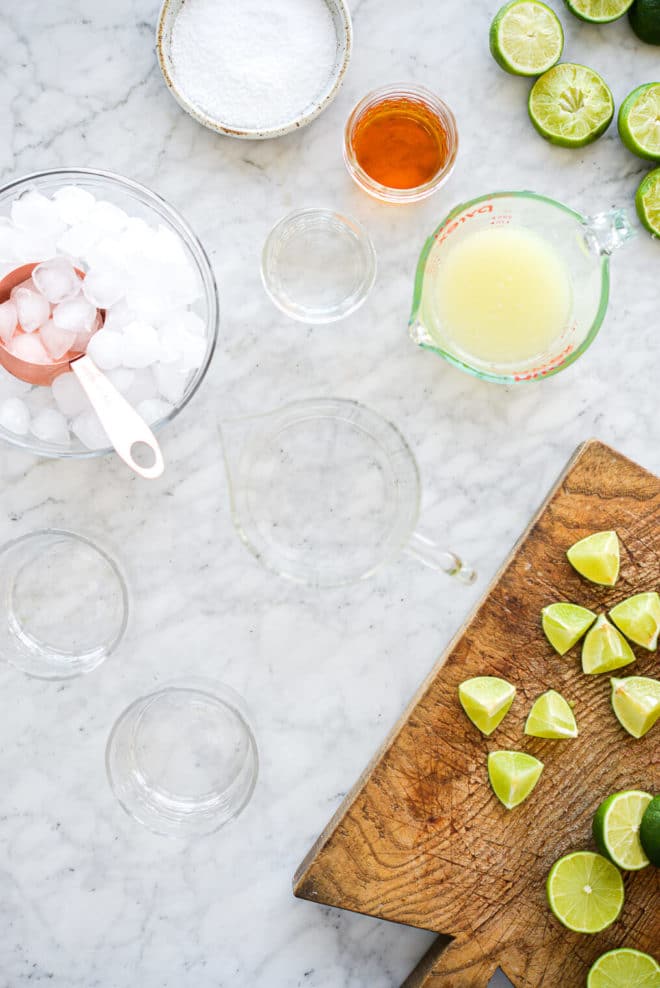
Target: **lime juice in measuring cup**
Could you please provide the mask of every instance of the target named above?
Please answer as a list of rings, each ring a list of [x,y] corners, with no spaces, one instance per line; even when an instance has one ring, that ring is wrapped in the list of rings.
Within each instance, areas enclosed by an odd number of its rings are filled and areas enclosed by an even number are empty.
[[[529,192],[487,194],[455,208],[427,241],[418,262],[410,327],[411,336],[420,346],[434,351],[456,366],[486,380],[504,383],[539,379],[559,372],[578,358],[595,338],[605,315],[609,292],[609,254],[635,234],[622,209],[587,218],[555,200]]]

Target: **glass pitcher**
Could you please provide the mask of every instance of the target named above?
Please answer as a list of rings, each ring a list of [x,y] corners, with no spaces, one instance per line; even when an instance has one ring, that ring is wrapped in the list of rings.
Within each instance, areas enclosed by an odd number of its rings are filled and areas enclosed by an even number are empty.
[[[623,209],[618,209],[588,217],[553,199],[530,192],[494,192],[458,206],[447,216],[424,245],[417,267],[409,329],[413,340],[424,348],[434,351],[458,368],[486,380],[502,383],[536,380],[556,374],[577,360],[593,341],[604,319],[609,295],[609,254],[636,234]],[[461,351],[451,339],[442,313],[440,284],[443,268],[455,247],[474,232],[494,227],[522,231],[542,240],[557,257],[569,282],[568,316],[561,331],[545,351],[520,362],[487,361]]]

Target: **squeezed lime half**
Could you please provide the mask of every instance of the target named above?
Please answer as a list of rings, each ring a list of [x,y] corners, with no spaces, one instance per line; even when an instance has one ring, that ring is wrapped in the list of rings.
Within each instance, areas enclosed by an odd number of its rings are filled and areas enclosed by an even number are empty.
[[[600,75],[590,68],[574,63],[559,63],[542,75],[534,84],[529,95],[528,108],[530,118],[537,131],[551,143],[570,148],[582,147],[596,140],[608,127],[614,115],[614,102],[611,91]]]
[[[490,30],[490,50],[498,65],[509,73],[524,76],[538,76],[554,65],[559,59],[563,50],[564,36],[561,24],[553,10],[540,0],[512,0],[500,9],[493,20]]]
[[[623,16],[631,7],[635,0],[564,0],[567,6],[576,17],[591,23],[608,23],[616,20]]]
[[[653,161],[660,161],[660,81],[640,85],[628,95],[620,107],[617,120],[620,137],[627,149],[638,156]]]
[[[660,237],[660,167],[650,172],[641,182],[636,193],[635,201],[637,213],[641,223],[654,237]]]

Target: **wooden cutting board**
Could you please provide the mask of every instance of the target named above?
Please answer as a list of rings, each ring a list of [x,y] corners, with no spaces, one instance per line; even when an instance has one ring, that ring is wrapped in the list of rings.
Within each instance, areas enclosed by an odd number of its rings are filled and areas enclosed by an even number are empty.
[[[293,883],[296,896],[452,936],[438,940],[405,983],[406,988],[482,988],[499,965],[518,988],[583,988],[591,962],[605,950],[625,944],[660,956],[660,870],[651,867],[624,876],[627,901],[615,925],[595,937],[571,933],[555,920],[546,904],[545,879],[554,860],[573,849],[592,849],[591,820],[598,803],[610,792],[635,787],[660,793],[660,723],[641,740],[634,740],[620,727],[611,710],[609,676],[583,676],[577,647],[561,659],[540,633],[539,612],[544,605],[564,599],[602,611],[635,592],[660,588],[660,480],[599,442],[590,441],[579,449],[470,620],[448,648],[383,747],[300,866]],[[510,812],[491,793],[487,779],[486,754],[501,747],[528,751],[546,763],[543,774],[530,800]],[[490,738],[483,738],[465,717],[458,703],[457,688],[462,679],[483,674],[502,676],[516,685],[518,693],[510,713]],[[600,588],[582,579],[564,559],[567,546],[595,530],[617,529],[622,546],[621,576],[615,588]],[[552,687],[574,702],[580,736],[571,742],[525,738],[523,724],[534,698]],[[637,661],[622,673],[660,677],[660,657],[636,647]]]

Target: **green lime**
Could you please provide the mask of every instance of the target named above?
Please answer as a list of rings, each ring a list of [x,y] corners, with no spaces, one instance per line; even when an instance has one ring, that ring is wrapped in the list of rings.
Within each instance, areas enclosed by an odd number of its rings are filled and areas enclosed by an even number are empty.
[[[621,105],[618,116],[618,128],[621,139],[628,150],[640,157],[654,161],[660,161],[660,82],[641,84],[629,94]]]
[[[614,712],[622,727],[632,736],[636,738],[641,738],[651,729],[660,717],[660,682],[647,677],[632,676],[625,678],[611,678],[612,690],[611,701]]]
[[[630,9],[634,0],[565,0],[566,5],[572,13],[582,20],[592,23],[607,23],[619,19]]]
[[[651,956],[635,949],[627,948],[618,948],[601,955],[594,963],[590,969],[587,980],[587,988],[660,988],[660,967]]]
[[[578,730],[574,714],[569,704],[560,693],[550,689],[537,698],[532,707],[525,723],[524,733],[530,736],[548,739],[565,739],[578,737]]]
[[[600,804],[593,819],[592,827],[593,837],[600,852],[621,869],[628,870],[640,870],[650,863],[642,847],[639,834],[641,821],[645,811],[652,799],[651,794],[637,790],[629,790],[612,794]]]
[[[563,50],[564,38],[562,26],[554,11],[540,0],[512,0],[498,11],[490,27],[490,50],[498,65],[509,73],[524,76],[538,76],[554,65],[559,59]]]
[[[514,686],[506,681],[497,677],[482,676],[469,679],[460,684],[458,688],[459,700],[466,714],[473,724],[485,735],[490,735],[501,722],[511,707],[516,691]]]
[[[644,227],[653,235],[660,238],[660,168],[656,168],[643,179],[638,188],[635,200],[637,212],[640,220]]]
[[[559,602],[549,605],[542,609],[542,628],[549,642],[560,655],[564,655],[577,642],[593,623],[596,619],[596,614],[586,608],[570,603]]]
[[[610,90],[598,73],[589,68],[573,63],[559,63],[542,75],[534,84],[529,95],[528,110],[532,123],[540,134],[551,143],[572,148],[582,147],[594,141],[607,129],[614,115],[614,101]]]
[[[568,854],[556,861],[549,872],[546,889],[549,906],[555,916],[564,926],[573,931],[583,933],[597,933],[611,925],[619,915],[624,901],[624,887],[620,872],[613,864],[601,855],[586,851],[579,851]]]
[[[575,543],[568,549],[566,554],[569,561],[575,570],[591,582],[607,586],[614,586],[618,580],[620,561],[620,554],[618,537],[616,531],[604,531],[595,533]]]
[[[643,816],[640,827],[640,838],[642,846],[651,863],[657,867],[660,867],[660,796],[655,796],[651,801],[646,810]]]
[[[536,785],[544,767],[541,761],[530,755],[521,752],[504,750],[492,752],[488,755],[488,773],[490,783],[495,794],[507,809],[512,809],[527,799]]]
[[[629,20],[635,34],[643,41],[649,44],[660,45],[660,0],[635,0],[629,12]]]
[[[613,622],[628,639],[645,648],[652,651],[656,649],[660,632],[660,595],[654,591],[635,595],[623,601],[610,610],[609,616]]]
[[[635,661],[635,655],[623,636],[607,619],[605,615],[600,615],[585,637],[582,648],[582,669],[585,674],[597,674],[610,672],[627,665]]]

